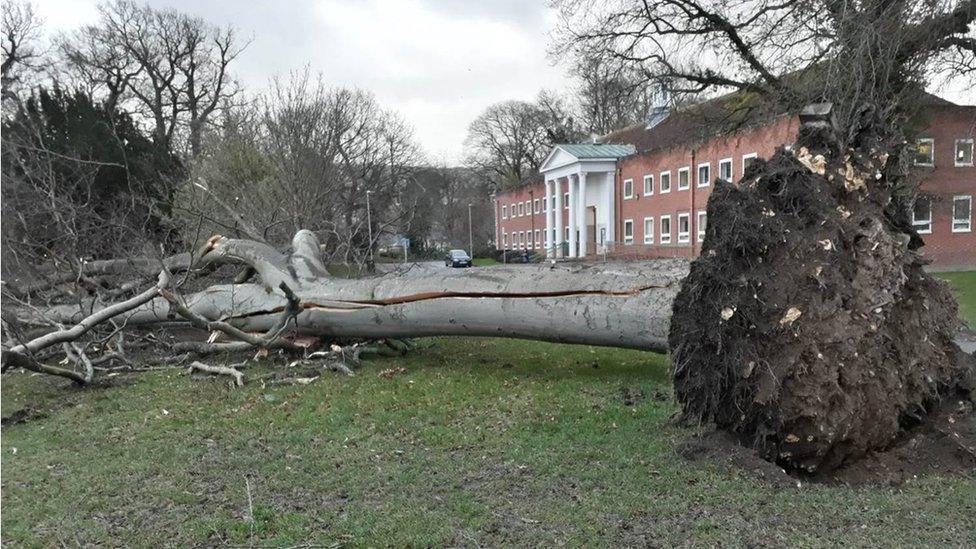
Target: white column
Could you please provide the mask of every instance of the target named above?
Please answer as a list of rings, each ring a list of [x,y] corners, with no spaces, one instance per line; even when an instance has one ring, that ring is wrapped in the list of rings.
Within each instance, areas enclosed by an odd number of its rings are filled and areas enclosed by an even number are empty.
[[[607,219],[606,242],[612,242],[616,240],[615,235],[616,218],[615,203],[615,171],[606,172],[606,205]]]
[[[551,181],[547,179],[544,181],[545,189],[544,209],[545,217],[545,235],[543,238],[543,244],[546,248],[546,257],[552,257],[552,246],[551,237],[554,219],[553,218],[553,202],[552,198],[553,194],[551,190]]]
[[[587,177],[587,173],[581,171],[578,176],[579,182],[579,188],[578,209],[579,213],[578,217],[579,231],[579,257],[586,257],[587,235],[586,195]]]
[[[578,210],[578,191],[577,184],[578,180],[575,174],[571,174],[567,179],[569,187],[569,208],[568,213],[569,241],[569,257],[574,258],[578,257],[577,250]]]
[[[554,213],[555,223],[555,233],[554,245],[556,245],[556,257],[563,257],[562,252],[562,247],[560,244],[563,240],[563,217],[562,213],[563,207],[563,200],[562,183],[558,178],[553,181],[555,196],[555,209]]]

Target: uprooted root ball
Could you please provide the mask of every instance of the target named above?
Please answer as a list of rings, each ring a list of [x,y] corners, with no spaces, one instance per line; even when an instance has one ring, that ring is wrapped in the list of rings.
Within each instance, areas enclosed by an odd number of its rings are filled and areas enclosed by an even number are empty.
[[[795,154],[782,148],[767,162],[757,162],[737,185],[719,183],[709,201],[707,238],[675,302],[669,337],[676,396],[687,419],[713,423],[761,450],[763,456],[792,470],[825,471],[891,443],[903,428],[922,417],[933,403],[953,393],[972,362],[951,340],[958,325],[956,305],[945,284],[926,274],[910,237],[892,221],[890,187],[883,182],[884,155],[817,158],[803,150]]]

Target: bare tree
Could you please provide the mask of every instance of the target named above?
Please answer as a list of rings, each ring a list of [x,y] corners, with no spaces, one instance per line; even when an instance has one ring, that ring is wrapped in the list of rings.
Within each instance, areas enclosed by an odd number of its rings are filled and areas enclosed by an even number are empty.
[[[653,84],[648,82],[642,73],[626,63],[621,62],[606,55],[598,55],[588,51],[578,55],[573,65],[572,73],[578,83],[575,95],[578,103],[583,125],[590,132],[602,135],[643,121],[652,105],[653,95]]]
[[[411,218],[417,211],[401,201],[410,177],[409,166],[423,161],[412,138],[412,130],[392,113],[383,110],[371,95],[361,91],[329,87],[305,70],[284,81],[274,81],[269,91],[257,101],[257,109],[232,109],[223,133],[213,136],[207,151],[197,160],[190,183],[186,185],[176,206],[186,223],[203,214],[208,231],[234,231],[239,236],[282,243],[302,227],[318,233],[336,261],[358,264],[369,259],[370,234],[374,242]],[[370,216],[366,211],[367,192],[372,200]]]
[[[201,151],[202,137],[215,112],[235,99],[240,90],[229,74],[229,66],[244,48],[232,27],[219,28],[201,19],[170,9],[159,10],[127,0],[113,0],[99,6],[100,19],[96,24],[86,26],[60,40],[60,48],[77,80],[89,83],[92,88],[104,92],[110,104],[125,101],[153,122],[153,142],[166,150],[173,150],[174,140],[185,130],[190,155],[196,157]]]
[[[469,151],[468,163],[491,174],[500,187],[519,183],[537,172],[551,142],[549,138],[543,113],[536,104],[522,101],[508,101],[493,105],[470,124],[465,144]]]
[[[868,102],[884,107],[885,118],[893,123],[902,119],[906,111],[915,111],[917,95],[928,71],[950,64],[957,69],[956,75],[971,75],[976,47],[976,38],[969,26],[974,17],[974,0],[924,2],[884,1],[851,2],[790,0],[784,2],[712,0],[667,0],[651,3],[620,0],[598,8],[576,0],[555,2],[562,14],[561,37],[554,50],[599,59],[642,74],[645,81],[662,83],[675,93],[738,90],[758,93],[792,109],[817,100],[833,102],[835,116],[843,130],[858,124],[858,108]]]
[[[2,10],[2,50],[3,58],[0,67],[0,82],[2,82],[2,94],[4,101],[12,97],[14,87],[21,83],[25,72],[35,69],[40,60],[41,53],[40,49],[41,30],[43,22],[36,12],[33,3],[21,0],[13,0],[4,3]]]

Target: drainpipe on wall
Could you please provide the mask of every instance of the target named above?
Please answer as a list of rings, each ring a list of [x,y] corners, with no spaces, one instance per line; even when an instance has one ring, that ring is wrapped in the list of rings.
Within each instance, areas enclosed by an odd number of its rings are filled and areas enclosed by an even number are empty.
[[[691,258],[695,258],[696,252],[697,230],[697,225],[695,225],[696,232],[691,231],[692,223],[692,219],[697,219],[695,213],[695,191],[699,183],[699,173],[696,161],[697,152],[696,149],[692,149],[691,168],[695,176],[691,184],[689,219],[689,238],[691,245]]]

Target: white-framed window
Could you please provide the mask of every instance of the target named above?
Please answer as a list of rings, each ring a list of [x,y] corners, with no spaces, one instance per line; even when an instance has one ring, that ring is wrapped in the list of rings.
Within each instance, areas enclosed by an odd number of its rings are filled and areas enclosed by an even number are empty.
[[[745,176],[744,175],[747,169],[755,160],[758,156],[756,152],[742,155],[741,160],[741,165],[742,171],[741,175]]]
[[[707,217],[706,211],[702,210],[698,210],[696,213],[696,224],[697,240],[699,243],[704,241],[706,229]]]
[[[697,179],[696,183],[698,187],[705,187],[710,185],[711,176],[710,167],[710,162],[698,164],[697,171]]]
[[[652,174],[646,174],[643,178],[643,192],[644,196],[648,196],[653,195],[653,182],[654,182]]]
[[[678,178],[677,187],[678,191],[690,189],[690,167],[683,167],[678,170]]]
[[[690,214],[686,213],[681,213],[677,215],[678,229],[678,243],[686,243],[690,241]]]
[[[568,242],[570,237],[570,229],[568,226],[564,227],[564,241]]]
[[[518,216],[520,216],[520,217],[524,215],[524,203],[520,202],[518,204]]]
[[[627,179],[623,181],[623,199],[629,199],[633,198],[633,179]]]
[[[726,158],[719,161],[719,172],[718,177],[725,181],[729,182],[733,182],[733,162],[732,158]]]
[[[540,209],[541,205],[540,204],[540,199],[534,199],[533,203],[534,209],[534,213],[538,214],[541,210]]]
[[[517,248],[518,244],[517,233],[516,231],[512,231],[511,236],[511,244],[513,249]]]
[[[645,217],[643,221],[643,240],[644,244],[654,244],[654,217]]]
[[[543,230],[543,247],[548,248],[550,244],[549,243],[549,237],[550,231],[548,230]]]
[[[519,241],[520,247],[524,248],[525,246],[525,232],[520,230],[519,235]]]
[[[537,247],[541,247],[541,240],[540,242],[541,234],[541,229],[537,229],[533,232],[535,232],[535,242]]]
[[[660,217],[660,221],[659,242],[662,244],[669,244],[671,241],[671,215],[664,215]]]
[[[953,197],[952,233],[970,232],[972,225],[972,195],[957,195]]]
[[[920,234],[932,234],[931,197],[925,195],[919,194],[916,198],[912,211],[912,220],[915,230]]]
[[[624,240],[624,244],[629,244],[633,243],[634,237],[634,224],[632,219],[626,219],[623,224]]]
[[[930,138],[920,138],[917,142],[916,147],[915,164],[921,166],[934,166],[934,139]]]
[[[671,171],[665,171],[660,173],[659,186],[659,192],[662,194],[669,193],[671,190]]]
[[[955,144],[954,165],[957,167],[970,167],[974,165],[974,139],[956,139]]]
[[[526,202],[525,200],[525,211],[526,215],[532,215],[533,212],[532,207],[532,202],[531,200],[527,200]]]
[[[508,237],[507,233],[504,232],[504,229],[502,229],[502,241],[503,249],[507,249],[508,245]]]
[[[549,210],[549,198],[545,196],[542,200],[542,206],[543,212],[548,212]]]
[[[568,192],[565,192],[563,196],[563,209],[568,210],[569,208],[569,196],[570,196]]]
[[[502,208],[502,219],[507,219],[508,215],[508,209],[507,205],[503,205]]]

